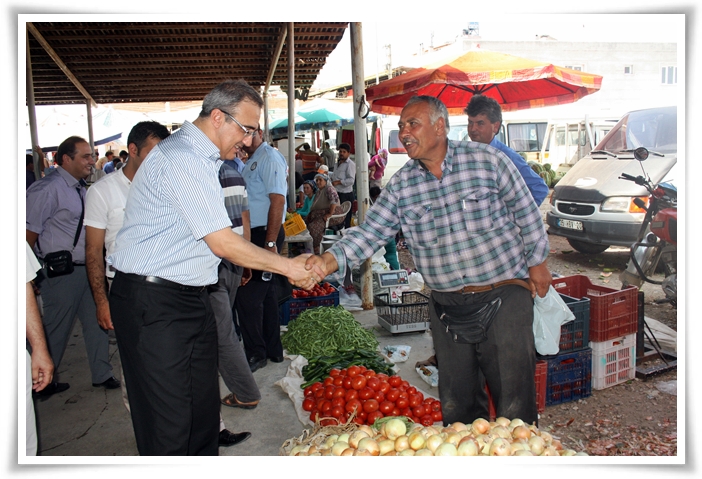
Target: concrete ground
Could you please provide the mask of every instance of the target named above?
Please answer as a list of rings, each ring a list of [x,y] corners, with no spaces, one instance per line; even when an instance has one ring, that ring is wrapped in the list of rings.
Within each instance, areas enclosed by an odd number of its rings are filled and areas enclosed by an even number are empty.
[[[138,456],[130,416],[122,401],[121,389],[111,390],[92,387],[80,323],[76,321],[76,327],[69,343],[59,371],[61,382],[69,382],[70,388],[43,401],[35,401],[39,441],[39,456]],[[305,426],[298,418],[291,400],[281,387],[273,384],[286,375],[290,360],[286,359],[282,364],[271,363],[253,374],[263,395],[257,409],[247,410],[222,406],[221,411],[226,427],[233,432],[250,431],[252,437],[239,445],[218,449],[221,456],[276,456],[286,440],[301,435]],[[381,345],[409,345],[411,349],[408,361],[398,364],[399,375],[427,394],[438,397],[438,388],[432,388],[419,377],[414,369],[414,364],[434,354],[430,331],[408,332],[393,335],[379,324],[376,309],[352,313],[364,327],[373,329]],[[120,360],[117,344],[110,344],[110,357],[116,376],[119,380]],[[221,397],[229,393],[220,378]]]

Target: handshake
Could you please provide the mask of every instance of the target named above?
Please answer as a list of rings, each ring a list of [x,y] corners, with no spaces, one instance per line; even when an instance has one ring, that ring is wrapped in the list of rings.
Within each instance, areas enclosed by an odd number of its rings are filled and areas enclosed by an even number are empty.
[[[319,283],[328,275],[338,270],[338,264],[335,258],[330,253],[326,252],[321,255],[304,254],[296,257],[291,260],[291,266],[289,272],[285,274],[292,285],[307,290],[311,290],[315,284]]]

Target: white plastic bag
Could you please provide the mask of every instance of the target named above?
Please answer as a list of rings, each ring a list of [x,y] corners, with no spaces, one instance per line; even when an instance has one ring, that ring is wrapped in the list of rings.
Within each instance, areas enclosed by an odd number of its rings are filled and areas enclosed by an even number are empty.
[[[574,315],[560,296],[551,285],[548,292],[545,297],[536,296],[534,300],[534,313],[533,328],[536,351],[542,355],[553,355],[558,354],[560,339],[561,325],[575,319]]]
[[[411,346],[405,345],[386,345],[381,351],[381,356],[387,361],[391,363],[395,363],[404,362],[408,360],[411,350]]]

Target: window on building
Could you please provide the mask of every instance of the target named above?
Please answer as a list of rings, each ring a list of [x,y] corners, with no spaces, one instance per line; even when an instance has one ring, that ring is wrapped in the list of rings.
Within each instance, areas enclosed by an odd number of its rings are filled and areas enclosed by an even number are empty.
[[[633,74],[633,65],[625,65],[624,68],[624,73],[625,75],[629,75]]]
[[[661,79],[663,84],[677,84],[677,66],[662,66],[661,69]]]

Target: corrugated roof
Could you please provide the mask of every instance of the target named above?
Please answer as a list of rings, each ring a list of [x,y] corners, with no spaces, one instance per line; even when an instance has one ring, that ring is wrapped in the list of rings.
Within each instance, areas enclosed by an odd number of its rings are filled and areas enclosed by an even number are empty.
[[[197,23],[177,22],[150,23],[146,22],[35,22],[28,25],[35,105],[85,104],[85,95],[71,80],[71,76],[97,104],[109,104],[133,102],[199,101],[217,84],[228,79],[243,78],[254,86],[264,86],[270,74],[277,48],[288,24],[280,22]],[[348,23],[342,22],[294,23],[295,90],[304,92],[309,90],[330,54],[341,40]],[[271,83],[287,91],[288,77],[287,68],[288,50],[287,41],[283,45]]]

